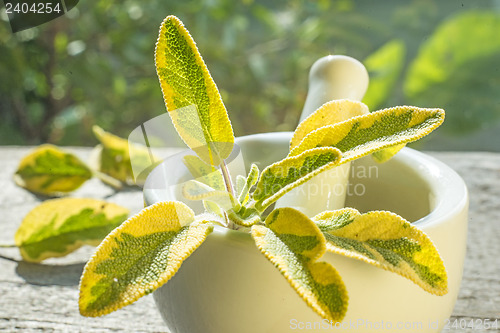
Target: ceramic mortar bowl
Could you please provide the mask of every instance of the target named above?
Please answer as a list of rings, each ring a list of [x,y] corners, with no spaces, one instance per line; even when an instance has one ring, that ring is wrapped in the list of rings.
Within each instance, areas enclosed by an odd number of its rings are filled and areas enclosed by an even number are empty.
[[[464,182],[452,169],[431,157],[411,149],[405,148],[385,164],[375,164],[369,155],[352,163],[346,206],[365,212],[371,210],[388,210],[398,213],[426,232],[439,250],[448,273],[449,291],[445,296],[432,296],[407,279],[356,260],[329,253],[325,254],[322,259],[332,264],[339,272],[348,290],[349,304],[345,320],[336,327],[314,313],[296,293],[273,265],[259,252],[249,234],[217,227],[204,243],[187,259],[174,277],[154,293],[156,304],[171,333],[277,333],[302,331],[313,332],[343,331],[360,332],[440,332],[453,309],[461,281],[466,245],[468,197]],[[261,168],[286,156],[292,133],[282,132],[253,135],[236,138],[247,167],[254,161]],[[168,166],[163,164],[157,167],[149,176],[144,191],[145,201],[148,205],[160,200],[172,200],[149,186],[161,184]]]

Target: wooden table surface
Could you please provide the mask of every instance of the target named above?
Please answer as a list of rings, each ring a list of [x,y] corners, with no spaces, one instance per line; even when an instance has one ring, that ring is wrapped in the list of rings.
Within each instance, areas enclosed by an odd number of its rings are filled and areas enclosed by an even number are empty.
[[[167,332],[160,316],[156,309],[151,295],[145,297],[130,306],[101,318],[86,318],[79,315],[77,304],[79,279],[86,261],[93,252],[93,248],[85,247],[64,258],[50,259],[38,265],[22,261],[17,249],[0,248],[0,332]],[[466,181],[470,194],[469,230],[464,276],[458,300],[450,320],[466,319],[468,324],[472,318],[477,321],[487,319],[500,321],[500,154],[484,153],[434,153],[430,154],[446,163],[458,172]],[[0,245],[13,243],[14,234],[25,214],[41,202],[36,196],[16,186],[11,179],[20,159],[30,150],[25,147],[0,147],[0,235]],[[70,196],[102,198],[126,206],[135,214],[142,208],[142,195],[139,189],[116,193],[96,179],[92,179]],[[479,330],[468,328],[464,329],[451,327],[442,332],[500,332],[500,329]],[[89,148],[67,148],[84,159],[88,157]]]

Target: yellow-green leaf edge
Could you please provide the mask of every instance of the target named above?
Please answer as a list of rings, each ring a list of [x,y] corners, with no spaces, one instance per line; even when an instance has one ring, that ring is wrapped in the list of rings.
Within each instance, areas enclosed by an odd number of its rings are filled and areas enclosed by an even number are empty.
[[[174,16],[167,16],[161,25],[155,51],[155,63],[165,103],[177,131],[185,143],[199,155],[204,161],[213,165],[217,165],[231,153],[234,140],[234,136],[231,124],[228,117],[227,112],[217,87],[209,72],[207,67],[197,48],[195,41],[179,19]],[[195,133],[186,133],[180,125],[180,121],[174,111],[195,105],[204,138],[197,138]],[[167,62],[167,49],[170,53],[173,48],[178,48],[173,52],[176,61],[182,62],[181,57],[189,63],[182,63],[185,68],[175,68],[176,71],[181,71],[183,75],[179,75],[174,79],[175,83],[182,87],[183,95],[178,88],[167,82],[166,76],[173,61]],[[187,92],[193,95],[191,99],[186,96]],[[189,77],[201,73],[198,77]],[[217,126],[211,127],[213,121]],[[215,157],[212,153],[215,148]]]
[[[108,314],[134,302],[141,297],[150,293],[168,281],[178,271],[184,260],[192,254],[203,242],[213,229],[212,225],[203,221],[194,221],[195,217],[193,211],[182,202],[160,202],[146,208],[136,215],[130,218],[108,235],[100,245],[85,267],[80,282],[79,310],[82,315],[90,317],[95,317]],[[138,280],[136,285],[132,284],[128,285],[124,292],[119,294],[115,302],[108,304],[99,304],[97,299],[92,296],[92,290],[106,275],[95,273],[98,266],[106,260],[111,257],[112,251],[116,248],[117,242],[123,234],[129,234],[135,237],[151,235],[161,232],[175,232],[181,230],[186,231],[185,242],[173,243],[174,251],[168,251],[167,267],[158,272],[158,278],[148,281],[142,286]],[[150,277],[152,267],[148,267],[144,273]],[[97,310],[89,308],[96,304]]]
[[[109,231],[115,228],[127,218],[129,210],[118,205],[101,200],[74,198],[51,199],[42,203],[29,212],[24,218],[14,237],[15,244],[19,249],[23,259],[29,262],[40,262],[48,258],[65,256],[84,245],[90,245],[95,246],[99,244]],[[101,230],[97,233],[85,234],[86,229],[77,229],[86,226]],[[92,225],[84,224],[98,218],[106,220],[106,224],[96,224],[97,220]],[[39,246],[45,242],[49,242],[51,250],[42,250]],[[85,215],[88,220],[84,221],[78,220],[72,221],[85,211]],[[77,233],[79,237],[74,242],[70,242],[72,234]],[[56,252],[55,247],[64,247],[64,250]],[[71,223],[69,230],[63,230]],[[54,234],[58,230],[63,232]]]
[[[297,186],[302,184],[316,175],[339,164],[343,154],[337,149],[333,147],[317,147],[301,152],[300,154],[288,157],[265,168],[262,172],[256,186],[253,196],[256,202],[255,208],[261,211]],[[310,161],[315,161],[311,166]]]
[[[347,312],[348,300],[347,290],[337,270],[330,263],[317,261],[326,252],[325,239],[321,231],[307,216],[292,208],[280,208],[273,211],[266,219],[266,226],[258,225],[252,226],[251,234],[258,248],[270,262],[274,264],[296,292],[301,296],[308,306],[323,318],[335,322],[340,322]],[[336,292],[336,297],[330,299],[331,294],[327,296],[327,287],[333,285]],[[290,236],[298,238],[307,238],[306,242],[295,242],[289,239]],[[279,251],[285,251],[285,255],[279,258]],[[271,242],[279,243],[274,250]],[[293,271],[300,271],[299,276],[294,276]],[[290,270],[290,265],[299,266]],[[325,300],[331,304],[325,304]],[[318,288],[323,288],[321,292]]]
[[[363,214],[352,208],[346,208],[335,211],[325,211],[312,218],[325,235],[327,251],[359,260],[374,266],[400,275],[408,279],[429,293],[440,296],[448,293],[448,282],[446,269],[438,251],[433,243],[425,233],[397,214],[385,211],[373,211]],[[410,260],[424,269],[424,275],[429,279],[438,278],[434,286],[422,279],[408,261],[402,260],[402,265],[396,265],[387,260],[377,249],[377,244],[382,242],[394,243],[396,253],[408,250],[411,254]],[[422,249],[413,254],[409,249],[417,246]],[[334,242],[329,235],[339,238],[344,240]],[[335,225],[329,225],[329,221],[335,221]],[[389,252],[385,256],[392,256]],[[344,244],[343,248],[340,243]]]
[[[342,158],[339,165],[359,158],[379,150],[415,141],[425,136],[441,125],[444,120],[445,114],[444,110],[437,108],[422,108],[410,106],[398,106],[355,117],[334,125],[325,126],[311,132],[287,156],[296,156],[308,150],[318,147],[337,147],[342,153]],[[376,132],[376,126],[388,132],[386,136]],[[368,138],[362,136],[365,130],[370,134]],[[355,137],[360,134],[362,139]]]
[[[27,155],[23,157],[13,177],[16,184],[32,192],[48,196],[58,196],[66,194],[77,189],[93,176],[92,172],[89,167],[73,154],[50,144],[43,144],[35,149]],[[41,159],[42,163],[44,158],[55,158],[60,165],[72,168],[72,172],[68,171],[59,173],[55,170],[54,165],[45,170],[32,170],[37,168],[37,164]]]

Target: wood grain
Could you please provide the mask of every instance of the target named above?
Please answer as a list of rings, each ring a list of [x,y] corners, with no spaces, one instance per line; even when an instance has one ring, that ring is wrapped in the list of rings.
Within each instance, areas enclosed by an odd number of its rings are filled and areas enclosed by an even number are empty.
[[[93,251],[92,247],[85,247],[64,258],[46,260],[41,264],[30,264],[22,261],[17,249],[0,249],[0,331],[11,332],[168,332],[149,294],[134,304],[103,318],[86,318],[79,315],[77,305],[79,277],[86,261]],[[435,153],[429,153],[454,168],[466,180],[470,193],[469,232],[464,277],[460,293],[451,320],[458,319],[487,319],[500,321],[500,154],[482,153]],[[42,200],[38,197],[16,186],[11,179],[19,160],[31,149],[24,147],[2,147],[0,163],[0,244],[13,243],[13,236],[23,217]],[[70,196],[102,198],[129,207],[134,214],[142,208],[142,194],[138,188],[117,193],[94,178]],[[86,160],[89,155],[89,148],[67,148]],[[491,332],[500,330],[450,329],[442,332]]]

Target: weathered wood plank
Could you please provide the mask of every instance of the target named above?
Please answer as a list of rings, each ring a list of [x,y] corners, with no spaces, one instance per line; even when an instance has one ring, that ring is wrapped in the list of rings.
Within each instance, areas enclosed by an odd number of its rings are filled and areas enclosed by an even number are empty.
[[[86,318],[79,315],[77,305],[79,278],[85,262],[93,251],[92,247],[85,247],[64,258],[46,260],[43,264],[32,264],[21,261],[17,249],[0,249],[0,331],[13,332],[79,332],[167,332],[150,296],[145,297],[134,304],[103,318]],[[450,321],[457,319],[469,320],[500,319],[500,220],[500,154],[478,153],[440,153],[429,153],[454,168],[466,180],[470,193],[470,218],[468,243],[463,282],[457,303]],[[0,189],[0,244],[13,243],[13,236],[24,215],[40,202],[40,198],[16,186],[11,179],[18,162],[30,149],[23,147],[1,147],[0,152]],[[142,195],[139,189],[117,193],[94,178],[71,196],[103,198],[125,206],[136,212],[142,208]],[[89,148],[68,148],[85,160],[89,157]],[[450,327],[446,332],[487,332],[500,330],[455,329]]]

